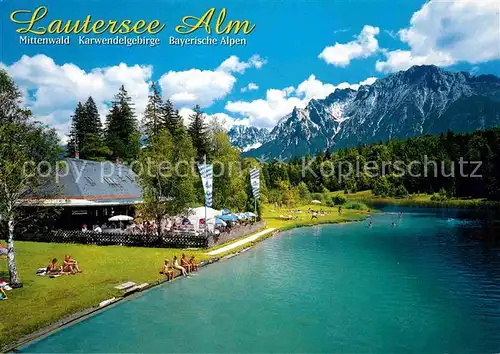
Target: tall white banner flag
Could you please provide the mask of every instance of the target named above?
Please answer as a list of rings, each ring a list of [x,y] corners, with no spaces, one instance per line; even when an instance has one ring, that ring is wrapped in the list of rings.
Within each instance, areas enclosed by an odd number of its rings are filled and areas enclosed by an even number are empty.
[[[198,164],[198,168],[201,176],[203,186],[205,195],[205,206],[207,207],[211,207],[212,205],[213,179],[213,165],[211,164]]]
[[[257,168],[255,168],[250,170],[250,181],[252,189],[252,193],[254,197],[256,200],[260,198],[260,170]]]

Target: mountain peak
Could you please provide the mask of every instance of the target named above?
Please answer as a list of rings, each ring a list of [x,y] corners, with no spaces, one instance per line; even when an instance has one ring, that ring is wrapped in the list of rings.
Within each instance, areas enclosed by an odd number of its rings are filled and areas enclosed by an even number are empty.
[[[466,132],[500,126],[500,78],[492,75],[473,76],[465,72],[450,72],[433,65],[419,65],[377,80],[373,85],[363,86],[357,91],[348,88],[336,90],[324,99],[312,99],[303,110],[295,107],[292,112],[281,119],[272,131],[270,140],[259,148],[246,154],[251,156],[284,157],[302,156],[308,153],[314,154],[327,148],[331,150],[393,139],[404,139],[425,134],[437,134],[448,131]]]
[[[235,125],[229,130],[228,135],[233,146],[237,147],[241,151],[246,151],[260,147],[264,143],[268,141],[270,133],[266,128],[259,128],[251,126]]]

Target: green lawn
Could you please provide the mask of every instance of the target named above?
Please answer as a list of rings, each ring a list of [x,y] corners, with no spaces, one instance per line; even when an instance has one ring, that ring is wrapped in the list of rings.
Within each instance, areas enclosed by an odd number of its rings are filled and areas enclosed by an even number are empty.
[[[186,251],[171,249],[141,248],[114,246],[95,246],[67,244],[24,242],[16,242],[16,257],[18,268],[24,287],[6,292],[10,299],[0,302],[0,348],[38,329],[55,322],[65,316],[97,305],[97,303],[121,293],[113,287],[129,280],[137,283],[152,282],[163,278],[159,273],[164,258],[172,259],[174,255],[180,256],[183,251],[188,255],[195,255],[198,261],[209,258],[200,251]],[[37,268],[47,266],[53,257],[61,261],[66,253],[78,260],[83,273],[75,275],[68,275],[53,279],[34,275]],[[7,259],[0,259],[0,278],[8,280]]]
[[[338,207],[329,207],[322,205],[305,205],[307,206],[293,207],[292,210],[301,210],[301,213],[291,213],[288,208],[274,208],[271,206],[263,206],[263,216],[267,223],[267,227],[274,227],[283,230],[289,229],[294,227],[307,226],[329,223],[338,223],[362,220],[364,218],[368,216],[371,212],[367,210],[355,210],[343,209],[341,217],[338,214]],[[306,212],[310,208],[316,211],[322,210],[326,215],[322,216],[318,216],[318,219],[312,219],[310,214]],[[295,218],[291,220],[285,220],[279,217],[282,215],[285,216],[291,215]]]
[[[127,281],[133,281],[138,284],[146,282],[151,283],[163,278],[159,273],[164,258],[172,259],[174,255],[180,256],[183,252],[197,257],[198,261],[207,259],[206,250],[188,251],[173,249],[140,248],[117,246],[94,246],[71,244],[16,242],[16,257],[18,268],[24,287],[7,292],[9,299],[5,301],[0,301],[0,349],[24,336],[57,321],[70,314],[96,306],[102,301],[121,294],[113,287]],[[295,207],[304,213],[291,213],[286,209],[278,209],[274,211],[272,207],[263,207],[263,215],[268,227],[275,227],[281,230],[324,223],[336,223],[359,220],[369,215],[368,211],[343,210],[343,215],[339,217],[337,208],[314,205]],[[83,273],[75,275],[69,275],[53,279],[34,275],[37,268],[47,266],[52,258],[56,257],[61,262],[66,253],[78,260]],[[0,279],[8,280],[7,259],[0,259]],[[310,214],[305,213],[309,208],[326,211],[326,215],[312,221]],[[296,216],[294,220],[282,220],[278,216],[290,214]],[[246,244],[239,249],[250,246]],[[235,249],[227,253],[239,251]],[[263,239],[272,235],[268,234]]]

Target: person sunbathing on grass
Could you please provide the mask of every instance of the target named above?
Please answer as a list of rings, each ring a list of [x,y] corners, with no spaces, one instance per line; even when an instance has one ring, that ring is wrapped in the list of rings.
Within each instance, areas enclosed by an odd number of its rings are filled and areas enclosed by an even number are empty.
[[[199,263],[196,262],[195,257],[196,256],[192,256],[189,261],[189,262],[191,266],[193,271],[194,271],[198,270],[200,266],[199,267]]]
[[[7,300],[8,298],[4,290],[2,290],[4,289],[0,287],[0,300]]]
[[[187,276],[188,275],[186,269],[183,267],[179,265],[178,261],[177,256],[174,256],[173,261],[173,265],[174,269],[176,269],[180,271],[183,276]]]
[[[83,272],[79,269],[78,262],[75,260],[73,258],[72,260],[70,255],[66,255],[65,258],[63,266],[63,271],[66,272],[74,274],[78,272],[80,273]]]
[[[0,256],[7,255],[8,253],[8,248],[4,246],[3,245],[0,241]]]
[[[52,275],[56,274],[60,274],[62,271],[62,266],[57,266],[57,260],[55,257],[48,266],[46,270],[46,273]]]
[[[163,274],[167,276],[167,278],[169,281],[173,279],[174,277],[174,272],[170,266],[168,259],[165,259],[164,263],[162,267],[161,274]]]
[[[187,258],[185,254],[182,254],[181,261],[181,266],[185,268],[186,269],[188,273],[192,271],[192,267]]]

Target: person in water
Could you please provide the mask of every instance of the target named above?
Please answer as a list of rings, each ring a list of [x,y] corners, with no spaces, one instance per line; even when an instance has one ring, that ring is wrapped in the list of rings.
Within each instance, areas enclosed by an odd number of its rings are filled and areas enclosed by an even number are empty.
[[[403,215],[403,213],[401,212],[399,212],[399,218],[401,219]]]
[[[167,276],[167,280],[169,281],[173,279],[174,277],[174,272],[170,266],[168,259],[165,259],[164,263],[162,266],[162,268],[161,273]]]
[[[46,270],[46,273],[49,274],[58,274],[62,272],[62,266],[57,266],[57,260],[55,257],[48,266]]]
[[[395,227],[396,225],[396,223],[394,222],[392,222],[392,227]]]
[[[199,263],[196,262],[195,257],[196,256],[191,256],[191,257],[189,261],[189,262],[191,266],[193,271],[194,271],[198,270],[200,266]]]
[[[173,265],[174,269],[176,269],[180,271],[183,276],[187,276],[188,275],[186,269],[180,265],[179,264],[177,257],[178,256],[174,256],[173,261]]]
[[[373,223],[374,222],[370,220],[368,226],[370,229],[372,227]]]

